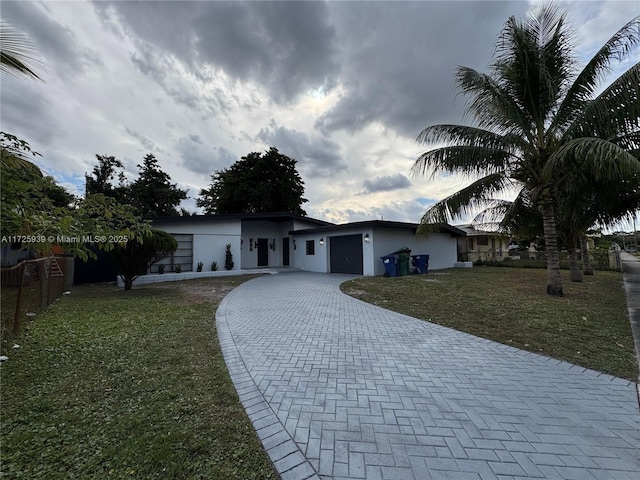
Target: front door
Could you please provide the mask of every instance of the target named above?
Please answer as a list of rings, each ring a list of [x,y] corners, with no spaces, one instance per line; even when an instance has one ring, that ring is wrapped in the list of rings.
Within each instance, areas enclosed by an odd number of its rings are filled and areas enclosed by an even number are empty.
[[[264,238],[257,238],[257,266],[260,267],[264,266],[268,266],[268,259],[269,255],[268,248],[269,248],[268,243],[268,239]]]
[[[282,250],[283,254],[282,265],[285,266],[289,266],[290,264],[289,242],[289,238],[285,237],[284,239],[283,237]]]

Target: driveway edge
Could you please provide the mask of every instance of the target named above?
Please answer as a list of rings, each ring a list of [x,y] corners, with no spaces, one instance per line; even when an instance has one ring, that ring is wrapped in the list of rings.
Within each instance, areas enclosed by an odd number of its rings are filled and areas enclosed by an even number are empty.
[[[215,315],[218,337],[223,356],[232,381],[242,404],[263,446],[270,458],[276,470],[283,480],[320,480],[317,472],[286,430],[259,390],[242,359],[238,351],[227,322],[226,310],[229,300],[240,286],[223,298],[216,311]]]

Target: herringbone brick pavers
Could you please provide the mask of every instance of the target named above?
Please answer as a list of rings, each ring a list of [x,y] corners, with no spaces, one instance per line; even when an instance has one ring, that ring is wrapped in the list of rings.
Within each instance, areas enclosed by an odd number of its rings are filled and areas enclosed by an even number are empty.
[[[341,294],[339,284],[350,276],[295,272],[258,278],[236,288],[223,300],[216,315],[219,337],[229,370],[242,401],[267,452],[284,479],[461,479],[498,479],[515,478],[640,480],[640,413],[634,383],[384,310]]]

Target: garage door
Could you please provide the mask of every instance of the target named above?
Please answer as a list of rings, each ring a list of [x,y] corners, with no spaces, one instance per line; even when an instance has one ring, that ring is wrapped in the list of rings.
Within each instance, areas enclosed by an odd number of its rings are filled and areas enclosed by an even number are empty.
[[[363,257],[362,234],[344,236],[330,237],[330,269],[331,273],[363,274]]]

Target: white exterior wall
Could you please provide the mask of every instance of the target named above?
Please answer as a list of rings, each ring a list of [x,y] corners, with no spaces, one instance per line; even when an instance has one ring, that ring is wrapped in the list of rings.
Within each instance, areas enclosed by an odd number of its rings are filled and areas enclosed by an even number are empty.
[[[376,228],[372,241],[374,256],[373,261],[375,275],[382,275],[385,271],[384,265],[379,258],[407,246],[411,251],[411,255],[429,254],[429,270],[434,270],[453,267],[457,259],[457,238],[447,233],[434,233],[426,237],[416,236],[412,230]]]
[[[325,235],[323,233],[307,234],[301,234],[299,233],[291,238],[292,266],[307,271],[325,273],[329,271],[328,265],[327,246]],[[315,240],[315,255],[306,255],[306,240]],[[325,238],[325,242],[324,246],[320,246],[319,241],[321,238]],[[296,243],[296,249],[293,248],[293,242],[294,238]]]
[[[242,223],[242,238],[243,242],[242,249],[242,268],[256,268],[258,259],[257,238],[267,238],[270,246],[275,238],[275,251],[268,247],[268,266],[282,266],[282,238],[287,236],[291,226],[291,222],[278,223],[267,221],[246,221]],[[251,240],[253,240],[253,250],[250,249]]]
[[[229,220],[227,221],[191,222],[168,223],[164,224],[160,221],[156,222],[151,226],[155,229],[162,230],[172,234],[193,234],[193,271],[196,272],[198,262],[203,262],[203,272],[210,271],[212,262],[216,261],[218,265],[218,270],[224,270],[226,245],[231,243],[231,251],[233,256],[234,266],[233,270],[241,269],[242,253],[240,248],[241,230],[241,220]]]

